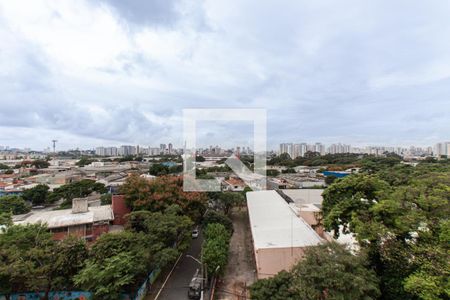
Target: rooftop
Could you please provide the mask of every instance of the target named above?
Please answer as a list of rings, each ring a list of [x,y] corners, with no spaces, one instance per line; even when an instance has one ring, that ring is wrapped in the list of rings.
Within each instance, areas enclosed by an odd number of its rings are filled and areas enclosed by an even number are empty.
[[[324,190],[322,189],[284,189],[280,191],[293,200],[296,205],[315,204],[321,205],[323,201],[323,199],[322,194]]]
[[[13,216],[13,220],[15,224],[29,224],[46,223],[49,228],[53,228],[85,224],[103,221],[112,221],[114,218],[114,214],[110,205],[102,205],[104,206],[90,207],[88,212],[80,213],[72,213],[72,209],[45,211],[33,211],[27,214]]]
[[[270,248],[302,247],[317,245],[323,241],[316,232],[301,218],[297,216],[287,203],[276,191],[270,190],[264,190],[266,191],[249,192],[246,194],[251,228],[255,249]]]

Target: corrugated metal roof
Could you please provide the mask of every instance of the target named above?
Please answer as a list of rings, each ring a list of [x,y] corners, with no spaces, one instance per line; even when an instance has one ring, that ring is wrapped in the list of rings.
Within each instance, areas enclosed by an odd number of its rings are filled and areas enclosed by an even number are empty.
[[[265,191],[249,192],[246,194],[249,211],[250,223],[255,249],[274,248],[299,247],[313,246],[321,243],[322,239],[304,220],[296,215],[282,197],[276,191],[270,190]]]
[[[93,207],[89,207],[89,211],[84,213],[72,213],[72,209],[57,210],[49,211],[32,212],[26,215],[21,215],[21,218],[16,218],[14,224],[29,224],[46,223],[49,228],[53,228],[85,224],[103,221],[110,221],[114,220],[114,215],[110,205],[103,205],[105,206]]]

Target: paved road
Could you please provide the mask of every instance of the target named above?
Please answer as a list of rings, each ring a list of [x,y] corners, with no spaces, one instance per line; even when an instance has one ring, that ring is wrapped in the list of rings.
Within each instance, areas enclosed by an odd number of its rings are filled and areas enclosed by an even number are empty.
[[[189,284],[196,270],[200,269],[200,265],[195,261],[191,258],[186,257],[187,254],[191,255],[199,259],[201,252],[201,248],[203,237],[201,233],[197,239],[193,239],[189,249],[180,259],[172,274],[168,280],[159,297],[158,296],[158,300],[183,300],[188,299],[187,293]]]

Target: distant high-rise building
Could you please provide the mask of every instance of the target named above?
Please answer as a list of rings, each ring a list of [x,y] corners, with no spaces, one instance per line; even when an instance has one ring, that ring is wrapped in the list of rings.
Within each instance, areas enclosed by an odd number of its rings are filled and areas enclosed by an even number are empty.
[[[172,143],[169,143],[168,146],[168,154],[173,154],[173,147]]]
[[[119,148],[118,153],[118,155],[123,156],[135,155],[136,153],[136,147],[134,146],[127,145],[123,145]]]
[[[292,159],[293,153],[293,144],[291,143],[283,143],[281,144],[280,145],[280,154],[282,154],[287,153]]]
[[[450,142],[440,142],[442,143],[437,143],[434,148],[434,155],[437,157],[446,156],[444,155],[449,156],[450,154]]]
[[[105,148],[103,147],[97,147],[95,151],[95,154],[99,156],[106,156],[105,152]]]

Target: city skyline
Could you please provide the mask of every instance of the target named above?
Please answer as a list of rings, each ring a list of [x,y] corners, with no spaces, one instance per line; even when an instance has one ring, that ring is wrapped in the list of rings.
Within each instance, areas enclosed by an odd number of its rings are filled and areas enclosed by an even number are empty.
[[[447,151],[447,147],[450,151],[450,141],[439,141],[431,145],[386,145],[377,144],[355,145],[338,142],[327,144],[317,141],[315,142],[289,142],[281,143],[273,147],[268,147],[267,151],[277,152],[277,153],[301,151],[303,153],[310,151],[322,153],[349,153],[365,149],[385,149],[383,148],[391,149],[408,150],[412,148],[416,148],[424,151],[432,149],[436,152],[442,153]],[[172,148],[174,153],[183,149],[182,146],[167,142],[169,143],[153,144],[119,144],[115,145],[111,144],[107,145],[100,145],[84,148],[79,147],[63,149],[56,147],[56,151],[71,151],[75,150],[88,151],[95,151],[100,148],[104,149],[115,148],[115,151],[121,151],[118,149],[125,147],[140,147],[156,153],[157,149],[161,150],[163,149],[171,151]],[[197,150],[203,150],[212,149],[216,147],[223,150],[229,150],[244,149],[253,150],[253,146],[241,145],[236,145],[229,147],[219,144],[197,145]],[[30,147],[17,147],[0,144],[0,151],[15,149],[21,150],[43,152],[41,151],[53,152],[51,146],[34,149]],[[302,146],[303,144],[306,150],[295,150],[294,147]],[[282,150],[283,145],[286,147],[291,147],[291,150],[287,151]],[[346,149],[345,151],[339,150],[331,150],[332,147],[339,149]],[[320,145],[319,149],[315,148]],[[130,150],[122,150],[126,152]]]
[[[331,2],[325,4],[307,1],[283,2],[274,9],[272,5],[258,1],[241,2],[217,1],[192,2],[181,0],[164,1],[159,4],[138,1],[135,6],[112,0],[59,2],[39,0],[35,1],[0,1],[0,38],[4,41],[0,58],[0,144],[37,148],[43,147],[43,141],[58,140],[60,149],[93,147],[104,144],[158,144],[170,139],[175,144],[182,145],[182,110],[188,108],[267,108],[269,148],[300,135],[308,142],[320,141],[328,144],[336,142],[358,145],[432,145],[445,139],[450,129],[448,99],[450,95],[450,45],[447,38],[450,34],[449,3],[442,2],[432,5],[418,1],[399,2],[379,1],[370,4],[354,1],[349,6]],[[212,144],[244,144],[247,139],[248,126],[242,124],[210,124],[200,134]]]

